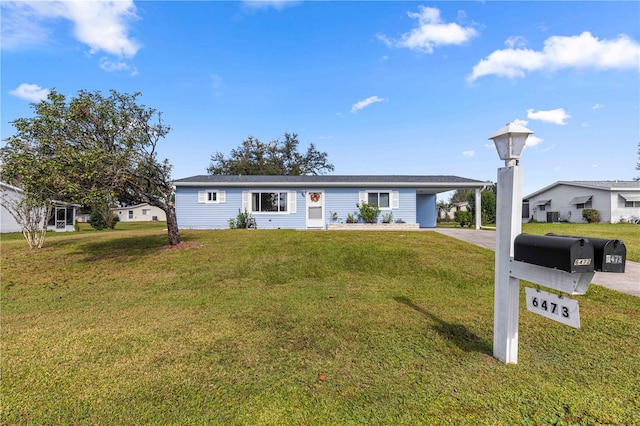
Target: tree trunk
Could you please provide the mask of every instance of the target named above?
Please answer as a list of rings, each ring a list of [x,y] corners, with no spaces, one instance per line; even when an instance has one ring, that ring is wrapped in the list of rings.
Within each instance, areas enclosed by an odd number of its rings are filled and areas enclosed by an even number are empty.
[[[169,244],[173,246],[178,244],[181,242],[178,228],[177,219],[175,212],[175,208],[170,207],[165,211],[166,215],[167,228],[168,234]]]

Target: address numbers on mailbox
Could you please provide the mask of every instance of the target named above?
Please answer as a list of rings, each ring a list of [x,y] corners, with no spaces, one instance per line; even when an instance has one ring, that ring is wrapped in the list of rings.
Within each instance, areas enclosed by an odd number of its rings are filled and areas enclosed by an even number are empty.
[[[525,287],[525,294],[527,310],[538,314],[550,319],[570,326],[576,328],[580,328],[580,322],[578,302],[577,300],[567,298],[551,293],[527,287]]]

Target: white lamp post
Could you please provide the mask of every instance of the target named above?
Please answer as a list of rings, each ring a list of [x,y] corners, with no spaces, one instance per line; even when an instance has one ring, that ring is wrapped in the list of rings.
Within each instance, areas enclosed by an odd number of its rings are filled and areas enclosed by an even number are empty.
[[[509,123],[494,133],[489,139],[493,140],[500,158],[505,161],[505,167],[498,168],[497,185],[496,238],[495,267],[494,322],[493,356],[506,363],[517,363],[518,349],[519,284],[520,280],[510,275],[510,260],[513,255],[513,245],[515,237],[521,233],[522,219],[522,170],[518,162],[525,145],[527,137],[534,132],[520,125]]]

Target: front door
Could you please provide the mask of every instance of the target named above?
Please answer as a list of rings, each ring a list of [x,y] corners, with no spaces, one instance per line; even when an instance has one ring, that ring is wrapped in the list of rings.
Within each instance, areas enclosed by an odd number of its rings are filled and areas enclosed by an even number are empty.
[[[308,191],[306,197],[306,228],[319,228],[324,229],[324,192],[320,191]]]

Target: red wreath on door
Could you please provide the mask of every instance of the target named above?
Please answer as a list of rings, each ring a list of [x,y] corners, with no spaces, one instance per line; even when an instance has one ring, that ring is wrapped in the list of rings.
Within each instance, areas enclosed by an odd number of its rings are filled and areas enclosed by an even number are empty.
[[[310,194],[310,198],[312,202],[318,202],[320,199],[320,194],[316,192]]]

